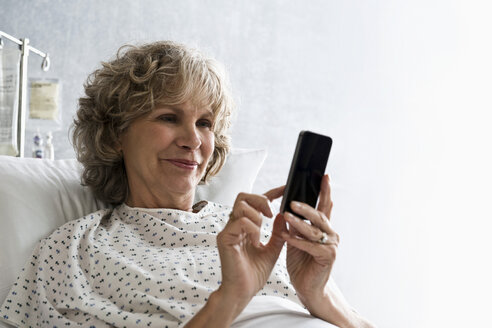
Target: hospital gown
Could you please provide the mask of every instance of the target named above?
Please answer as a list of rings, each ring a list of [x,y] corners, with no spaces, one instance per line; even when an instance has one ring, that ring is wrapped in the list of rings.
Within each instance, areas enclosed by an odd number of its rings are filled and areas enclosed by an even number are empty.
[[[123,204],[113,209],[102,210],[65,224],[39,243],[17,279],[0,310],[0,317],[7,322],[20,326],[65,327],[77,326],[92,327],[177,327],[191,319],[205,304],[211,292],[221,285],[221,266],[215,237],[226,224],[231,208],[208,202],[203,202],[195,209],[196,213],[170,209],[155,209],[133,208]],[[300,303],[290,282],[285,265],[285,247],[265,286],[258,292],[257,296],[273,296]],[[262,240],[267,242],[274,221],[266,218],[262,228]]]

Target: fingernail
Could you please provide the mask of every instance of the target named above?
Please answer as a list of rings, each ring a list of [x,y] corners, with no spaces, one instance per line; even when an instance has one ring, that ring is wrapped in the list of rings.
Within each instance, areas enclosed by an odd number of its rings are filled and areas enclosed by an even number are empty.
[[[284,211],[284,217],[288,219],[288,220],[292,220],[294,217],[292,214],[286,211],[285,213]]]
[[[268,201],[268,205],[271,213],[272,213],[272,215],[275,213],[273,205],[271,201]]]
[[[303,206],[302,205],[301,203],[296,201],[292,201],[291,203],[291,207],[298,209],[299,209]]]

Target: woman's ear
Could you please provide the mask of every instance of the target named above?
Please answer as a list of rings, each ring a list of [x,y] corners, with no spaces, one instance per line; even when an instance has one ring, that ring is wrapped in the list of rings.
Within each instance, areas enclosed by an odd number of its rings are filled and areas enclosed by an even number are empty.
[[[115,143],[114,146],[115,151],[120,155],[123,156],[123,150],[121,137],[121,135]]]
[[[114,136],[115,138],[114,137],[115,141],[114,148],[121,156],[123,153],[123,144],[124,132],[119,132],[117,136]]]
[[[122,150],[122,148],[121,137],[117,139],[114,144],[114,148],[117,152],[121,152]]]

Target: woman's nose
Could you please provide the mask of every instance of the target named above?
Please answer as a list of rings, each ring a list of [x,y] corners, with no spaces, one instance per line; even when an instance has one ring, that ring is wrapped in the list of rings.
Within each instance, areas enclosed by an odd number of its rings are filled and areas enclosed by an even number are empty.
[[[188,127],[183,127],[182,131],[177,141],[178,146],[182,148],[191,150],[195,150],[199,148],[202,142],[201,141],[200,135],[195,125]]]

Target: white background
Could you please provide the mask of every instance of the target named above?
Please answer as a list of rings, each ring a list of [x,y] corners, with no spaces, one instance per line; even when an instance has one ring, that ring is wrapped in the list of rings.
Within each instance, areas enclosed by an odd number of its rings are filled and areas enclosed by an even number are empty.
[[[107,60],[124,43],[171,39],[196,46],[223,62],[229,71],[239,108],[232,135],[235,147],[268,148],[269,156],[254,187],[260,193],[285,182],[298,132],[305,128],[333,136],[334,144],[328,169],[332,179],[334,202],[333,223],[342,238],[334,276],[350,303],[360,312],[381,327],[457,327],[488,326],[492,274],[490,253],[492,161],[491,100],[492,88],[492,9],[489,1],[430,0],[404,1],[379,0],[315,1],[137,1],[123,0],[101,1],[35,1],[1,0],[0,29],[19,38],[29,37],[32,45],[52,55],[52,70],[43,74],[39,68],[41,61],[33,54],[30,58],[30,77],[59,78],[62,84],[63,124],[54,139],[58,159],[75,157],[68,139],[68,131],[85,78],[103,60]]]

